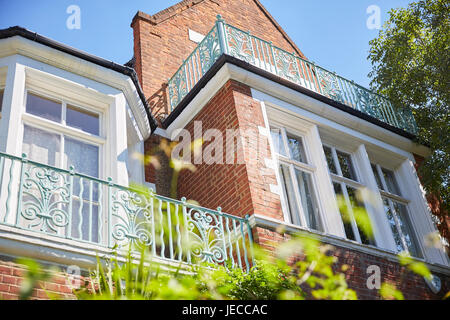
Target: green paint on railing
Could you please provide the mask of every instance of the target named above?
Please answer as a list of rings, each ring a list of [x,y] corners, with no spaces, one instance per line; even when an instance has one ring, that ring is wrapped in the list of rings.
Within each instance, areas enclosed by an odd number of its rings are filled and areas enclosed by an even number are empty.
[[[385,123],[413,134],[417,134],[417,126],[411,109],[406,107],[401,109],[394,109],[388,99],[347,79],[314,64],[296,55],[275,46],[271,43],[226,23],[219,15],[213,28],[183,63],[174,75],[168,82],[169,102],[171,110],[175,108],[218,59],[222,54],[226,54],[249,63],[286,79],[375,118]],[[198,61],[201,65],[201,74],[196,76],[191,74],[189,66]]]
[[[249,227],[247,219],[230,215],[219,210],[213,210],[188,203],[186,199],[176,200],[154,194],[151,190],[145,192],[113,183],[111,178],[105,180],[77,173],[72,166],[69,171],[26,159],[26,155],[19,157],[0,152],[1,181],[8,181],[7,187],[1,188],[0,199],[0,206],[6,205],[7,211],[0,211],[0,224],[22,228],[51,237],[53,241],[58,238],[62,238],[112,249],[117,248],[126,249],[130,246],[138,252],[145,245],[157,258],[186,263],[206,262],[223,265],[227,259],[232,259],[232,265],[242,265],[236,261],[246,261],[245,269],[249,269],[248,258],[237,255],[227,255],[227,241],[243,239],[240,246],[248,246],[251,239],[246,237],[243,226]],[[233,222],[235,228],[224,227],[224,220]],[[4,166],[9,166],[9,170],[3,170]],[[79,206],[74,208],[73,204],[78,202]],[[234,252],[239,251],[238,244]],[[230,247],[230,254],[234,250]]]

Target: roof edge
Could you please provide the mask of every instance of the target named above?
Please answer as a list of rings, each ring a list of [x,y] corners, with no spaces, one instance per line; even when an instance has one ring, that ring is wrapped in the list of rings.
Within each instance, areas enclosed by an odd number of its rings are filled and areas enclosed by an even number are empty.
[[[20,36],[24,38],[63,52],[84,60],[123,74],[131,78],[132,81],[144,106],[152,133],[154,132],[157,127],[157,123],[151,114],[149,106],[141,87],[135,70],[131,68],[102,58],[88,53],[46,37],[34,32],[19,26],[15,26],[5,29],[0,29],[0,39],[4,39],[16,36]]]

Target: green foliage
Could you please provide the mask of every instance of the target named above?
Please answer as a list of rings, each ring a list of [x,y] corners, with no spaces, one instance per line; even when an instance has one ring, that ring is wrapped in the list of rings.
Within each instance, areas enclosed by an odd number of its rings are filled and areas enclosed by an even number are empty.
[[[269,254],[263,250],[256,248],[258,260],[248,273],[238,268],[232,268],[231,265],[223,266],[200,265],[191,267],[180,267],[170,270],[155,262],[142,251],[138,261],[130,252],[124,262],[116,257],[109,259],[106,268],[99,259],[97,270],[92,272],[90,284],[76,293],[78,299],[164,299],[168,300],[179,299],[197,300],[202,299],[216,299],[225,300],[229,299],[248,300],[303,299],[307,297],[315,299],[356,299],[356,293],[347,287],[344,274],[333,272],[333,266],[337,259],[327,253],[331,250],[330,246],[322,245],[316,240],[296,236],[281,245],[275,256]],[[303,259],[297,259],[301,254]]]
[[[404,300],[404,297],[401,291],[397,289],[394,285],[386,282],[383,282],[381,286],[380,291],[380,295],[382,299],[389,300]]]
[[[39,286],[39,282],[45,281],[51,278],[56,271],[56,269],[50,269],[48,270],[44,268],[38,263],[32,259],[26,258],[22,258],[17,260],[17,264],[18,263],[24,266],[27,270],[23,278],[20,289],[19,296],[19,300],[28,300],[32,295],[34,289]],[[48,297],[52,296],[47,293]]]
[[[423,184],[427,192],[440,196],[442,200],[442,208],[448,212],[450,200],[450,131],[449,127],[450,73],[450,56],[449,52],[450,38],[450,3],[446,0],[424,0],[411,3],[407,8],[394,9],[389,12],[389,18],[384,25],[377,38],[370,41],[370,51],[369,58],[373,65],[373,70],[370,74],[373,88],[390,99],[397,108],[407,107],[413,107],[413,112],[419,127],[417,139],[420,143],[428,145],[433,152],[419,169]],[[449,238],[444,216],[440,216],[440,231],[445,237]]]

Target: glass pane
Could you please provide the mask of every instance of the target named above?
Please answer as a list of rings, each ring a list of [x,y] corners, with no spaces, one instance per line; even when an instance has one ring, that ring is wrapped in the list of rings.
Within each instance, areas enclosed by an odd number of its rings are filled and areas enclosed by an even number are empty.
[[[2,110],[3,96],[3,94],[4,90],[0,90],[0,113]]]
[[[67,161],[67,169],[74,165],[75,172],[98,178],[99,174],[98,162],[99,156],[99,147],[88,144],[69,138],[65,138],[65,154]],[[80,197],[80,192],[82,200],[89,200],[90,196],[90,180],[86,179],[80,179],[79,177],[75,177],[73,183],[73,194],[78,197]],[[93,200],[97,200],[97,184],[93,182]]]
[[[287,156],[287,155],[282,138],[281,131],[281,130],[276,128],[272,128],[271,131],[272,140],[274,144],[275,152],[276,152],[281,155]]]
[[[291,154],[291,159],[301,162],[306,163],[306,158],[304,149],[302,141],[302,139],[300,138],[288,135],[287,138],[288,142],[288,146]]]
[[[337,156],[341,169],[343,176],[352,180],[357,181],[357,180],[353,165],[350,155],[339,151],[337,151]]]
[[[421,257],[419,250],[418,251],[417,241],[414,234],[406,206],[397,202],[393,201],[394,206],[401,228],[404,239],[408,247],[408,250],[412,256]]]
[[[332,155],[332,150],[328,147],[325,146],[323,147],[326,158],[327,163],[329,171],[334,174],[337,174],[337,172],[334,161]]]
[[[382,172],[389,192],[394,193],[392,194],[400,195],[400,193],[394,174],[392,171],[382,168]]]
[[[38,96],[30,93],[27,94],[26,112],[52,121],[61,122],[62,116],[62,107],[61,103],[44,98]]]
[[[70,138],[65,137],[65,153],[67,161],[67,170],[70,166],[74,166],[76,173],[82,173],[94,177],[98,177],[99,167],[98,161],[99,157],[99,147],[89,144]]]
[[[383,198],[383,204],[385,213],[390,225],[393,236],[395,241],[397,252],[405,251],[401,240],[401,237],[396,225],[393,214],[389,205],[389,200],[385,198]]]
[[[302,171],[296,169],[296,174],[297,180],[299,187],[301,202],[307,223],[307,227],[312,228],[310,229],[320,230],[319,214],[318,209],[313,192],[312,182],[311,175]]]
[[[76,128],[81,129],[81,130],[92,134],[99,135],[99,115],[73,106],[67,105],[66,123],[67,125]]]
[[[350,202],[353,208],[358,207],[365,208],[364,203],[360,201],[356,195],[357,191],[356,189],[349,186],[346,186]],[[367,236],[363,231],[360,225],[358,217],[355,217],[355,220],[358,230],[361,241],[364,244],[373,244],[373,242],[370,238],[368,234]],[[355,212],[354,210],[354,214],[356,214]],[[368,213],[363,213],[366,214]]]
[[[374,164],[371,164],[372,170],[376,180],[377,185],[380,190],[384,190],[383,186],[382,185],[381,180],[376,167]]]
[[[351,223],[351,220],[347,210],[341,210],[341,208],[340,207],[340,212],[344,227],[347,239],[356,240],[356,238],[353,231]],[[336,197],[344,197],[342,189],[341,184],[336,182],[333,182],[334,192],[335,190]]]
[[[47,132],[39,129],[24,125],[24,130],[23,145],[22,152],[26,154],[28,159],[53,166],[60,167],[60,135]]]
[[[286,201],[287,201],[289,208],[291,223],[298,225],[301,225],[299,216],[299,212],[296,201],[294,191],[293,185],[288,166],[284,165],[280,165],[280,176],[282,180],[286,197],[287,197]]]

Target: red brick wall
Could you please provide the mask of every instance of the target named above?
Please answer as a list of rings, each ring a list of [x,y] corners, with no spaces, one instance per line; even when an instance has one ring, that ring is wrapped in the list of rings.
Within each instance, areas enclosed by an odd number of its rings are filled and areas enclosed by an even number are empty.
[[[270,157],[267,137],[259,135],[258,126],[264,126],[260,104],[251,97],[250,88],[236,81],[230,80],[224,86],[186,127],[193,139],[194,135],[194,121],[201,121],[203,133],[210,128],[221,130],[223,138],[223,159],[226,160],[227,143],[226,138],[226,129],[239,129],[240,134],[244,137],[246,142],[240,145],[245,162],[230,164],[197,164],[195,173],[185,170],[181,173],[178,183],[178,197],[184,197],[198,201],[203,206],[211,208],[222,207],[223,211],[233,214],[242,216],[255,213],[261,214],[278,219],[283,219],[279,196],[270,192],[269,184],[276,184],[276,178],[274,172],[269,169],[265,168],[264,159]],[[259,146],[265,147],[263,152],[256,152]],[[205,142],[202,146],[204,151],[210,142]],[[235,152],[235,161],[238,156]]]
[[[373,272],[367,273],[367,268],[372,265],[380,267],[381,283],[386,282],[393,285],[402,292],[406,300],[442,299],[450,289],[450,277],[442,274],[433,273],[440,277],[442,283],[440,293],[434,294],[428,286],[422,277],[412,272],[395,261],[339,246],[332,246],[332,250],[328,254],[335,256],[337,260],[333,267],[334,273],[342,272],[341,266],[347,265],[348,269],[344,272],[347,284],[352,289],[356,292],[358,299],[365,300],[381,299],[377,289],[369,289],[367,286],[367,279]],[[260,243],[262,248],[266,250],[270,253],[275,253],[277,249],[277,242],[289,240],[289,235],[276,232],[259,227],[254,230],[255,240]],[[304,291],[309,292],[306,286]]]
[[[14,300],[18,299],[20,289],[26,269],[23,266],[11,261],[1,260],[0,258],[0,300]],[[38,287],[34,288],[31,299],[36,300],[50,299],[46,292],[61,299],[73,299],[75,298],[70,287],[67,282],[67,278],[61,273],[54,275],[50,280],[38,283]]]
[[[188,39],[188,30],[190,29],[205,35],[211,30],[215,23],[217,14],[221,14],[226,22],[244,30],[250,30],[252,34],[260,37],[290,52],[296,50],[254,0],[207,0],[203,1],[184,1],[167,12],[151,16],[141,12],[136,15],[132,23],[134,35],[134,54],[136,61],[136,71],[139,77],[141,85],[146,96],[150,101],[153,113],[157,119],[161,113],[168,114],[165,83],[176,71],[187,57],[195,48],[197,44]]]
[[[450,217],[443,207],[441,199],[434,194],[428,194],[426,195],[429,207],[432,213],[439,219],[440,225],[437,226],[440,233],[443,237],[447,239],[448,243],[450,243]],[[419,172],[419,168],[425,160],[424,158],[418,155],[414,154],[415,162],[416,160],[415,168],[418,173],[419,179],[421,179]],[[450,248],[447,247],[448,251]],[[450,252],[447,253],[450,254]]]

